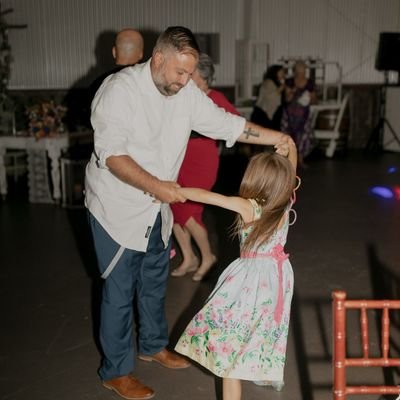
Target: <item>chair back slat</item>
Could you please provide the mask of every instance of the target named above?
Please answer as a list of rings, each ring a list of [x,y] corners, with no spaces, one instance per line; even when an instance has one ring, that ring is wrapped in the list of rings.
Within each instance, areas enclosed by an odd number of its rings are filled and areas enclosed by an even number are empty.
[[[364,306],[361,310],[360,320],[361,328],[362,343],[363,355],[364,358],[368,358],[369,354],[369,340],[368,325],[368,321],[367,310]]]
[[[390,326],[389,309],[400,309],[400,300],[346,300],[346,293],[343,291],[336,291],[332,293],[333,301],[333,328],[334,346],[333,357],[334,379],[333,396],[334,400],[346,400],[346,396],[352,394],[400,394],[400,386],[369,386],[365,385],[359,386],[347,386],[346,373],[346,368],[351,367],[400,367],[400,358],[389,358],[390,330]],[[362,343],[363,358],[347,357],[346,352],[346,309],[360,309],[360,324]],[[382,309],[381,326],[381,357],[369,357],[369,341],[368,320],[367,309]]]
[[[344,113],[347,103],[349,99],[349,93],[347,93],[344,97],[341,102],[340,108],[337,116],[335,124],[334,131],[338,132],[340,128],[340,124],[341,124]]]
[[[388,359],[389,351],[389,330],[390,326],[389,313],[389,309],[385,307],[383,310],[382,315],[382,345],[382,355],[383,359],[387,360]]]

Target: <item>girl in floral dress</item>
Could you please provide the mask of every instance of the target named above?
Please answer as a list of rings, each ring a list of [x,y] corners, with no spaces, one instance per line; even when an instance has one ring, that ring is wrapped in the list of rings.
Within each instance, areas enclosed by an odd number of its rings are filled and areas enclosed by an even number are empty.
[[[223,379],[223,400],[241,400],[241,380],[262,381],[282,381],[285,359],[291,301],[293,290],[293,275],[292,268],[284,249],[296,186],[296,147],[291,143],[287,158],[277,153],[260,153],[251,159],[244,175],[239,192],[240,197],[229,197],[195,188],[180,188],[181,193],[190,200],[218,206],[234,211],[238,213],[236,227],[240,237],[241,251],[240,257],[231,263],[222,274],[203,308],[195,316],[184,331],[175,348],[179,352],[191,358]]]

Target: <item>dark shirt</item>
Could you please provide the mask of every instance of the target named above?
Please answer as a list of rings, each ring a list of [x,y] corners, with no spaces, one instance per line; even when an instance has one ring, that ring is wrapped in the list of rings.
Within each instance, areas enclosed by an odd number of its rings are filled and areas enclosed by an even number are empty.
[[[121,70],[127,66],[128,65],[117,65],[116,67],[102,74],[94,80],[88,89],[88,98],[87,96],[88,102],[88,107],[90,111],[90,109],[91,103],[97,91],[101,85],[105,78],[106,78],[110,75],[120,71]]]

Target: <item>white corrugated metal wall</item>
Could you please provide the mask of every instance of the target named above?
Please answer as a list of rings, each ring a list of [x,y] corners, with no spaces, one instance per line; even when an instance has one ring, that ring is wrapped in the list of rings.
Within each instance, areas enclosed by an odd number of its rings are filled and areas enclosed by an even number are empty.
[[[253,39],[260,41],[267,41],[270,45],[270,61],[275,62],[282,57],[319,57],[327,61],[339,62],[343,69],[343,78],[346,83],[373,83],[382,81],[382,74],[374,70],[376,52],[381,31],[400,31],[400,0],[394,0],[295,0],[251,0],[258,5],[254,8]]]
[[[220,33],[220,64],[217,68],[217,85],[234,85],[235,40],[250,34],[252,39],[269,43],[271,62],[283,56],[318,56],[330,61],[338,61],[343,67],[345,83],[373,83],[382,81],[382,75],[374,70],[374,60],[380,31],[400,31],[400,0],[190,0],[2,0],[2,8],[12,7],[14,12],[6,15],[6,20],[12,24],[28,23],[28,28],[24,30],[11,30],[9,35],[14,59],[10,89],[68,88],[96,64],[95,48],[100,32],[113,31],[129,26],[148,31],[160,31],[171,25],[179,24],[187,26],[195,32]],[[248,7],[251,3],[250,21],[244,21],[243,7]]]
[[[14,24],[28,23],[28,28],[24,30],[11,30],[9,35],[14,59],[10,88],[14,89],[35,88],[66,88],[70,86],[96,64],[95,49],[97,40],[100,34],[109,31],[115,31],[128,26],[143,30],[160,32],[170,25],[184,25],[199,33],[219,33],[224,45],[221,48],[223,71],[217,71],[220,83],[229,83],[234,73],[234,65],[229,59],[234,52],[235,38],[237,36],[236,15],[235,1],[224,0],[101,0],[3,0],[2,8],[13,7],[15,11],[7,16],[7,22]]]

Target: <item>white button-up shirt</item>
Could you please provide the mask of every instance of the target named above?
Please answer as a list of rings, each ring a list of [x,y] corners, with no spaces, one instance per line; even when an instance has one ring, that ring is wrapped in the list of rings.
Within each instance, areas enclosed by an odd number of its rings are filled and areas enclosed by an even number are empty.
[[[86,169],[85,202],[89,210],[113,239],[123,247],[139,251],[146,251],[149,237],[157,216],[161,209],[162,226],[161,235],[166,246],[172,230],[173,219],[169,204],[154,203],[153,198],[136,188],[118,179],[106,166],[106,160],[109,156],[128,155],[145,170],[161,180],[175,181],[182,163],[191,129],[212,138],[225,140],[228,146],[232,146],[244,129],[245,119],[231,114],[218,107],[191,81],[174,96],[163,96],[153,82],[149,62],[128,67],[113,75],[107,77],[97,92],[92,103],[92,113],[91,120],[94,131],[94,152]]]

